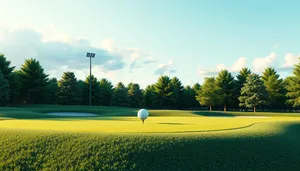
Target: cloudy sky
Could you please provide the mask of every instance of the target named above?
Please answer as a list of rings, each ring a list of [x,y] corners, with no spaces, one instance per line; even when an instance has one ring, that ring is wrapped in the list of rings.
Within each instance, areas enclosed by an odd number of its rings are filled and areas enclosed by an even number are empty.
[[[120,80],[126,84],[130,82],[137,82],[143,87],[156,81],[160,75],[178,76],[185,85],[203,82],[203,78],[207,76],[214,76],[222,69],[227,69],[234,74],[247,65],[254,72],[261,73],[266,66],[275,67],[283,77],[290,75],[294,64],[298,63],[298,56],[300,56],[300,32],[299,11],[300,1],[246,0],[241,1],[235,0],[226,1],[220,0],[190,0],[186,1],[174,0],[69,0],[0,0],[0,50],[18,69],[27,58],[37,58],[50,76],[60,78],[64,71],[74,71],[78,79],[84,79],[89,72],[89,60],[85,56],[86,52],[96,52],[96,57],[93,61],[93,74],[99,78],[107,78],[115,84]]]

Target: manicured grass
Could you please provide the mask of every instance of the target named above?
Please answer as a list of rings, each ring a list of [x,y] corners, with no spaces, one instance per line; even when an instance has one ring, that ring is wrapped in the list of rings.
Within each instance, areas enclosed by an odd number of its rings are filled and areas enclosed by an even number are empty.
[[[150,116],[143,125],[136,117],[137,109],[98,107],[64,106],[30,106],[14,108],[0,108],[0,170],[297,170],[300,166],[300,119],[299,114],[285,113],[276,113],[210,112],[206,112],[150,110]],[[95,117],[57,117],[46,115],[47,112],[64,112],[81,112],[94,113],[100,115]],[[268,118],[245,118],[236,116],[272,116]]]
[[[97,117],[92,120],[87,119],[83,120],[76,118],[75,120],[71,119],[49,120],[4,120],[0,121],[0,128],[12,129],[29,130],[38,130],[53,131],[70,132],[68,131],[77,132],[139,132],[195,132],[214,131],[235,129],[239,129],[250,126],[256,123],[272,122],[277,121],[299,121],[300,123],[300,118],[286,117],[264,118],[232,118],[210,117],[156,117],[148,118],[143,125],[138,118],[134,117]]]
[[[55,112],[83,112],[96,114],[100,116],[108,116],[129,117],[131,116],[135,118],[139,109],[126,108],[114,107],[105,107],[91,106],[93,107],[85,106],[70,106],[48,105],[35,105],[33,106],[11,107],[0,108],[0,117],[4,117],[18,119],[34,119],[57,118],[66,118],[62,117],[47,115],[44,113]],[[280,117],[284,116],[285,117],[300,117],[300,113],[296,113],[260,112],[255,113],[251,112],[232,112],[228,111],[227,113],[216,111],[211,112],[207,111],[201,111],[169,110],[149,110],[151,117],[165,116],[172,117],[179,117],[202,116],[226,116],[230,117],[237,116],[267,116]]]
[[[186,134],[109,134],[67,133],[15,131],[0,130],[0,166],[1,170],[294,170],[300,167],[300,142],[299,135],[300,127],[298,122],[286,122],[284,123],[269,123],[257,124],[245,129],[220,132],[192,133]]]

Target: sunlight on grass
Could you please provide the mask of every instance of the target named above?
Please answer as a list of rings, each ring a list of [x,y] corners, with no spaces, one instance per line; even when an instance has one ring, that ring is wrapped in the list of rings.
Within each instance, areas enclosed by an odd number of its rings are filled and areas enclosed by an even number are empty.
[[[35,130],[65,131],[88,132],[181,132],[208,131],[227,130],[241,128],[249,126],[255,123],[269,122],[280,121],[300,121],[300,118],[283,117],[267,118],[242,118],[202,117],[151,117],[146,120],[144,125],[138,118],[134,117],[114,117],[113,120],[106,118],[109,120],[105,120],[106,117],[103,117],[104,120],[2,120],[0,123],[0,128],[14,129]]]

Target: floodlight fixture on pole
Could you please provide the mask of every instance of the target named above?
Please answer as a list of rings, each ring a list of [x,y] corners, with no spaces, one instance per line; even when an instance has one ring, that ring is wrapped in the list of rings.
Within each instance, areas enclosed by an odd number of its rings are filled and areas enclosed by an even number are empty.
[[[94,58],[95,58],[95,53],[93,53],[87,52],[86,57],[89,57],[90,59],[90,74],[89,87],[89,105],[91,106],[92,101],[91,98],[91,93],[92,85],[91,87],[92,83],[92,79],[91,76],[92,70],[91,72],[92,68],[92,60],[91,59]]]

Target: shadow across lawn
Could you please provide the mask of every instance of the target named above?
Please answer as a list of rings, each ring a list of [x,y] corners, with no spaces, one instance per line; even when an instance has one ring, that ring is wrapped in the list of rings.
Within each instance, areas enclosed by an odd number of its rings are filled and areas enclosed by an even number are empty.
[[[189,124],[179,123],[158,123],[160,124],[173,125],[187,125]]]
[[[225,112],[227,113],[223,112],[217,112],[211,111],[213,112],[207,111],[195,111],[197,112],[192,112],[193,114],[202,116],[211,117],[234,117],[237,115],[235,114],[234,114],[230,112]]]

